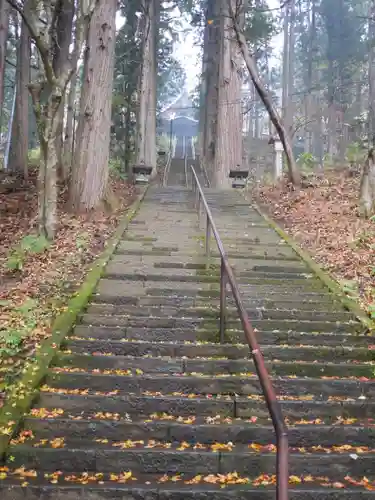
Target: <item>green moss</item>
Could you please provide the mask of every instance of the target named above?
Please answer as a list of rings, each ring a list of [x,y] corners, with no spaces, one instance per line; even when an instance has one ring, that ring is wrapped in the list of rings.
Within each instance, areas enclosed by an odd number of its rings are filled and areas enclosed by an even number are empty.
[[[207,269],[204,265],[202,268],[197,269],[196,275],[200,276],[205,277],[211,277],[219,278],[220,276],[220,265],[210,263]]]
[[[11,440],[17,430],[24,415],[30,408],[34,399],[38,393],[38,387],[46,375],[47,371],[62,343],[74,325],[79,314],[86,306],[100,279],[104,269],[111,257],[129,223],[136,213],[147,190],[147,186],[124,217],[116,231],[108,243],[103,253],[95,260],[82,285],[69,302],[66,311],[55,319],[50,337],[43,342],[36,354],[35,361],[26,365],[20,380],[8,396],[5,404],[0,412],[0,459],[3,458]]]
[[[214,328],[209,325],[205,325],[204,322],[201,329],[197,330],[197,340],[202,342],[215,343],[220,343],[220,330],[216,327]],[[230,344],[237,344],[243,332],[227,329],[226,328],[224,336],[224,342]]]
[[[316,263],[308,252],[301,249],[297,243],[275,222],[262,212],[258,205],[256,203],[252,203],[253,208],[265,219],[269,226],[273,228],[306,264],[317,277],[338,299],[342,304],[344,308],[353,313],[360,322],[371,332],[375,332],[375,321],[371,320],[367,314],[363,311],[358,303],[352,299],[348,298],[345,294],[341,286]]]

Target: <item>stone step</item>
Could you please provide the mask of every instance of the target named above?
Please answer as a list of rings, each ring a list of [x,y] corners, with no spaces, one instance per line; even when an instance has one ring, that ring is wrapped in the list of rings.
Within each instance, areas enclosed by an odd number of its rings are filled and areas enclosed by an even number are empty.
[[[183,374],[202,373],[213,375],[252,373],[256,373],[254,365],[252,360],[226,360],[213,358],[193,359],[186,359],[166,356],[154,357],[149,356],[134,358],[129,356],[113,355],[108,351],[102,354],[96,353],[92,356],[85,354],[60,354],[55,361],[55,365],[61,367],[75,367],[87,370],[140,370],[146,374],[155,373]],[[374,365],[360,364],[354,357],[354,353],[337,350],[327,350],[322,353],[317,349],[269,349],[263,348],[262,351],[267,362],[266,365],[269,372],[275,376],[286,376],[331,377],[345,378],[352,377],[361,377],[374,378]],[[356,361],[352,363],[344,363],[347,359]],[[288,361],[291,359],[298,359],[298,361]],[[337,363],[331,362],[337,358]],[[367,351],[362,354],[363,358]]]
[[[223,395],[219,398],[211,395],[190,397],[167,394],[159,391],[154,394],[132,395],[127,394],[121,395],[119,390],[101,393],[84,388],[67,389],[45,386],[35,406],[36,411],[48,409],[54,415],[57,409],[69,414],[106,412],[117,413],[121,415],[128,414],[133,417],[148,416],[154,413],[166,413],[178,417],[196,415],[213,417],[217,416],[248,419],[255,417],[264,419],[269,418],[269,412],[263,400],[257,396],[252,399],[236,396]],[[293,396],[289,399],[279,398],[284,418],[295,420],[338,419],[336,418],[372,419],[375,411],[375,402],[367,399],[362,399],[360,394],[354,397],[350,397],[343,393],[337,396],[326,398],[314,399],[313,395],[304,393],[298,397]]]
[[[75,352],[83,352],[87,354],[98,352],[110,352],[117,355],[143,356],[147,355],[191,358],[204,357],[211,357],[233,359],[245,358],[249,356],[249,348],[247,344],[240,345],[211,343],[195,343],[191,341],[182,342],[172,341],[153,342],[145,340],[136,341],[128,339],[119,340],[113,339],[107,334],[100,338],[90,337],[91,341],[84,337],[74,336],[66,339],[65,344],[66,348]],[[274,346],[287,344],[291,346],[316,346],[325,348],[345,346],[372,350],[374,341],[372,337],[336,334],[319,334],[281,333],[263,332],[256,335],[263,349],[268,343]],[[90,331],[86,329],[85,331],[90,335]],[[149,334],[145,334],[146,339]]]
[[[106,283],[97,293],[93,295],[93,302],[98,303],[123,304],[128,303],[129,293],[129,289],[138,296],[139,300],[146,300],[153,297],[164,297],[169,300],[172,299],[193,299],[205,301],[218,300],[220,295],[219,289],[197,289],[194,287],[187,288],[186,282],[183,286],[171,288],[171,282],[163,288],[155,287],[155,282],[152,287],[144,287],[144,283],[140,283],[135,286],[133,282],[126,291],[122,284],[121,294],[116,294],[110,286],[111,283]],[[265,297],[274,304],[277,309],[279,303],[292,302],[297,306],[301,302],[308,304],[315,303],[338,304],[333,295],[326,292],[315,292],[299,290],[293,291],[268,286],[262,287],[261,291],[258,286],[252,290],[248,290],[249,294],[247,301],[251,300],[251,303],[258,303],[263,304]],[[233,298],[228,294],[227,299],[229,304],[233,303]],[[245,287],[240,287],[240,291]]]
[[[99,326],[77,325],[74,331],[74,336],[80,338],[104,340],[119,340],[123,342],[136,341],[154,342],[158,343],[163,342],[175,342],[180,343],[185,341],[190,342],[202,342],[205,344],[214,344],[218,345],[219,339],[219,335],[218,330],[184,328],[142,327],[121,327]],[[286,335],[290,335],[292,339],[294,335],[322,335],[322,339],[329,337],[336,339],[335,343],[339,344],[341,338],[344,340],[347,334],[338,332],[333,333],[331,332],[318,333],[310,332],[298,332],[287,329],[286,330],[268,331],[257,332],[257,338],[262,342],[263,335],[272,343],[272,336],[280,339],[279,344]],[[226,343],[245,344],[245,339],[243,331],[234,329],[226,332],[225,339]],[[161,349],[157,346],[157,353]]]
[[[142,306],[102,304],[92,304],[87,308],[86,313],[92,315],[120,315],[152,317],[199,317],[216,318],[220,317],[220,311],[219,307],[208,306],[204,307],[194,307],[188,308],[165,306]],[[297,319],[311,321],[328,321],[332,322],[339,321],[348,321],[354,318],[353,314],[345,310],[334,312],[324,310],[302,311],[297,308],[293,309],[283,309],[279,308],[275,309],[263,307],[253,308],[245,307],[250,319]],[[227,307],[227,317],[238,318],[237,309]]]
[[[175,268],[206,269],[206,257],[203,255],[181,255],[175,252],[176,255],[165,257],[165,256],[137,254],[116,254],[112,257],[111,262],[115,262],[123,265],[128,264],[132,265],[135,262],[140,262],[162,268],[166,267]],[[233,268],[245,271],[254,270],[260,270],[264,271],[270,269],[281,270],[284,272],[291,270],[294,272],[305,272],[309,273],[312,271],[303,262],[297,259],[291,260],[276,260],[253,258],[245,259],[231,259],[230,263]],[[219,258],[211,258],[210,263],[217,266],[221,263]],[[203,240],[199,240],[202,244],[203,249]]]
[[[278,273],[311,273],[310,269],[304,265],[297,262],[289,261],[277,261],[275,260],[271,262],[266,260],[232,259],[230,263],[235,272],[247,273],[251,271],[269,273],[273,272]],[[206,258],[199,258],[188,260],[177,256],[169,258],[167,262],[164,257],[154,257],[145,256],[139,258],[139,262],[152,265],[156,268],[161,269],[171,268],[172,269],[185,269],[206,270]],[[111,261],[123,264],[132,262],[131,258],[120,258],[123,256],[117,256]],[[211,265],[216,266],[217,273],[219,270],[220,259],[211,259]]]
[[[275,453],[252,453],[247,447],[243,447],[242,451],[224,452],[226,451],[214,452],[201,450],[193,451],[180,451],[176,449],[149,449],[141,447],[137,449],[119,449],[105,445],[93,445],[89,448],[34,448],[23,445],[19,445],[8,450],[12,455],[12,467],[17,468],[23,466],[27,469],[42,469],[47,472],[59,470],[68,473],[84,472],[94,470],[110,473],[120,473],[124,471],[131,471],[135,474],[174,474],[183,472],[187,474],[227,474],[236,470],[239,474],[253,475],[257,476],[265,473],[274,474],[276,465]],[[375,474],[375,453],[362,454],[359,460],[352,458],[350,454],[333,453],[329,454],[317,453],[310,454],[300,453],[290,453],[289,460],[290,475],[303,476],[307,469],[312,476],[323,476],[327,475],[334,480],[339,480],[346,476],[349,469],[352,476],[357,476],[363,474],[370,476]]]
[[[102,373],[91,371],[73,371],[66,368],[54,368],[49,373],[46,383],[51,387],[71,389],[87,388],[93,391],[107,392],[118,389],[122,394],[129,393],[140,394],[147,391],[152,392],[158,392],[162,388],[165,393],[192,394],[215,394],[242,395],[249,396],[262,394],[258,378],[251,376],[236,375],[223,377],[218,377],[207,374],[200,376],[193,375],[179,376],[166,374],[132,375],[105,374],[105,369]],[[364,397],[364,399],[373,398],[375,393],[375,380],[368,381],[345,379],[338,379],[294,378],[273,377],[273,386],[278,394],[296,397],[301,394],[313,394],[316,400],[344,394],[352,398]]]
[[[198,274],[189,270],[181,270],[171,272],[167,270],[163,273],[151,269],[144,272],[141,271],[137,272],[112,272],[109,270],[104,275],[106,281],[112,281],[114,288],[121,288],[126,281],[133,282],[162,282],[162,286],[169,286],[169,282],[196,284],[197,289],[203,285],[210,286],[215,285],[219,288],[220,279],[218,274],[214,275],[208,275]],[[237,283],[240,285],[264,286],[269,285],[282,287],[299,289],[304,288],[319,289],[323,289],[322,283],[311,275],[295,277],[286,277],[270,275],[268,277],[260,275],[256,276],[256,272],[250,277],[245,277],[237,276]],[[128,282],[125,287],[130,287]]]
[[[218,280],[206,281],[180,281],[168,278],[168,279],[161,280],[125,279],[121,280],[113,279],[102,279],[97,289],[96,296],[103,296],[112,298],[105,300],[110,300],[116,303],[116,297],[128,296],[129,290],[138,295],[166,295],[170,296],[177,293],[185,295],[202,296],[219,296],[220,285]],[[318,281],[314,282],[305,280],[298,284],[296,283],[292,284],[285,281],[272,284],[272,280],[268,280],[268,283],[262,283],[258,284],[254,283],[249,284],[249,280],[243,283],[239,282],[239,290],[242,295],[257,298],[263,298],[270,292],[279,296],[284,295],[296,300],[303,298],[303,295],[318,294],[323,295],[328,294]],[[231,293],[228,287],[226,295],[231,296]]]
[[[268,260],[273,262],[275,260],[284,260],[296,262],[300,262],[294,253],[286,251],[282,251],[277,248],[274,250],[270,247],[256,247],[252,246],[251,248],[247,247],[239,251],[227,251],[226,254],[229,259],[249,259]],[[171,256],[176,257],[188,257],[195,256],[202,257],[203,251],[203,243],[202,245],[202,251],[198,253],[192,252],[188,252],[186,248],[173,247],[173,249],[162,247],[152,248],[148,247],[128,249],[120,247],[116,248],[115,255],[134,255],[167,257]],[[214,259],[219,259],[222,257],[213,247],[211,255]]]
[[[34,442],[43,439],[52,440],[54,436],[77,440],[81,439],[85,440],[106,439],[116,441],[122,436],[134,441],[139,440],[149,441],[151,435],[156,441],[177,442],[186,442],[192,445],[196,443],[208,444],[229,442],[247,444],[252,442],[264,445],[277,443],[274,429],[271,423],[258,425],[241,419],[226,419],[232,423],[221,423],[216,417],[186,417],[185,420],[191,424],[177,422],[173,415],[161,415],[160,420],[155,413],[150,418],[133,420],[129,417],[123,418],[118,414],[109,415],[105,418],[105,412],[85,415],[78,414],[67,417],[42,419],[26,417],[24,424],[26,429],[32,431],[35,437]],[[288,434],[290,447],[299,448],[317,446],[317,442],[324,447],[340,446],[344,445],[374,447],[375,427],[374,422],[370,428],[366,423],[362,426],[355,425],[318,425],[300,424],[289,428]]]
[[[193,296],[187,297],[180,295],[163,296],[161,295],[138,296],[121,296],[122,305],[126,306],[130,305],[142,307],[179,307],[183,308],[202,307],[214,307],[218,308],[220,304],[219,297],[197,297]],[[331,312],[335,310],[339,312],[345,311],[341,302],[330,300],[319,300],[319,297],[315,298],[301,299],[296,301],[288,300],[288,296],[282,296],[280,300],[267,298],[255,298],[244,300],[243,303],[246,308],[250,310],[255,307],[263,307],[267,309],[279,309],[303,311],[312,311],[321,310]],[[96,302],[94,297],[91,305],[106,305],[110,307],[116,306],[116,303]],[[228,308],[235,308],[234,298],[227,297]]]
[[[200,269],[163,267],[151,265],[139,264],[121,264],[115,261],[109,263],[103,276],[108,279],[133,279],[127,277],[132,275],[137,282],[142,279],[153,280],[160,280],[164,279],[182,281],[191,280],[215,282],[220,279],[220,271],[216,269],[205,271]],[[239,283],[243,281],[251,282],[256,279],[261,279],[265,284],[270,280],[292,281],[297,283],[313,277],[313,275],[303,271],[297,272],[285,272],[265,269],[260,271],[245,271],[235,270],[235,275]]]
[[[129,500],[230,500],[236,498],[243,500],[274,500],[276,493],[274,487],[274,478],[268,478],[271,486],[267,486],[267,481],[261,477],[249,477],[249,484],[231,484],[222,488],[215,484],[210,484],[211,476],[207,476],[207,483],[202,475],[200,484],[191,484],[192,477],[185,476],[184,480],[176,482],[171,480],[165,482],[164,478],[149,475],[145,478],[133,481],[121,482],[111,479],[110,474],[103,474],[104,481],[92,479],[86,481],[86,476],[79,476],[74,483],[71,474],[67,481],[64,475],[61,476],[60,485],[51,484],[41,475],[36,477],[35,484],[19,485],[0,485],[1,498],[5,500],[24,500],[24,498],[50,500],[57,499],[74,500],[80,499],[91,500],[105,500],[117,498]],[[361,489],[348,483],[346,489],[342,489],[338,481],[338,487],[334,487],[334,480],[323,483],[318,480],[312,482],[309,476],[306,482],[302,480],[302,485],[295,484],[295,478],[292,478],[289,493],[290,500],[310,500],[314,499],[335,500],[339,499],[352,500],[375,498],[373,491]],[[94,478],[97,470],[88,472],[87,477]],[[252,481],[256,482],[254,486],[250,485]],[[25,483],[19,478],[19,483]]]
[[[116,315],[101,315],[85,314],[80,317],[82,325],[97,326],[159,328],[171,328],[196,329],[200,328],[218,331],[219,327],[219,320],[208,318],[187,318],[143,317]],[[354,321],[337,322],[325,321],[283,320],[262,319],[264,320],[253,320],[251,325],[259,331],[295,331],[310,332],[355,333],[357,329],[361,328],[360,324]],[[228,318],[226,324],[228,329],[234,328],[239,329],[241,325],[239,320]]]

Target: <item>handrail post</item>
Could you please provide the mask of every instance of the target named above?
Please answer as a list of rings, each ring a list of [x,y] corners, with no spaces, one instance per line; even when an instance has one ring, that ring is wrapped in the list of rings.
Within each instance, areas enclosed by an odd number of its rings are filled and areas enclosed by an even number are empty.
[[[209,217],[206,213],[206,234],[205,238],[206,238],[205,242],[206,260],[206,269],[208,269],[210,264],[210,247],[211,231],[211,227]]]
[[[222,257],[221,262],[220,285],[220,343],[224,343],[225,338],[226,320],[226,273],[224,261]]]
[[[283,432],[280,436],[277,436],[277,440],[276,473],[277,477],[276,492],[276,500],[288,500],[289,473],[288,460],[289,446],[288,441],[288,437],[287,432]]]
[[[201,223],[201,195],[199,192],[198,201],[198,226],[200,229]]]

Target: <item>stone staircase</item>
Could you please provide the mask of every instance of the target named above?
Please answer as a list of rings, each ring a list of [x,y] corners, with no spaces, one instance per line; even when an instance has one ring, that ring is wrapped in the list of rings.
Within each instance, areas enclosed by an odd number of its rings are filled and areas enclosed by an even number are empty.
[[[185,158],[172,158],[167,177],[166,182],[166,186],[186,186],[187,176],[185,166]]]
[[[166,184],[167,186],[174,187],[178,186],[185,187],[191,187],[192,176],[191,175],[191,165],[195,168],[198,178],[202,186],[206,186],[206,180],[202,169],[200,163],[197,159],[187,158],[187,163],[185,164],[185,158],[172,158],[170,167],[167,175]]]
[[[0,472],[2,500],[61,499],[186,500],[275,499],[275,435],[234,306],[228,293],[227,345],[218,344],[219,289],[218,254],[214,249],[210,269],[205,269],[203,229],[198,227],[192,192],[182,187],[151,188],[148,192],[136,218],[131,223],[107,269],[94,297],[58,356],[23,427],[9,450],[6,466]],[[247,310],[251,316],[289,428],[291,499],[362,499],[373,495],[375,486],[373,340],[351,314],[323,286],[298,257],[236,192],[218,192],[207,188],[207,197],[236,275]]]

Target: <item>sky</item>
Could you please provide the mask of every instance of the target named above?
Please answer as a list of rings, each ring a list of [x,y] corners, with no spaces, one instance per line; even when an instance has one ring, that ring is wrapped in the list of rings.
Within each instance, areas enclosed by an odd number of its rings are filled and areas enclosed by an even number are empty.
[[[185,35],[180,35],[180,41],[175,44],[174,54],[184,68],[187,76],[187,83],[186,81],[187,90],[190,92],[196,88],[201,70],[201,62],[199,59],[199,47],[196,46],[194,42],[194,34],[190,32]],[[281,34],[275,36],[271,43],[276,53],[279,52],[282,42],[283,35]],[[278,8],[280,4],[279,0],[267,0],[268,5],[272,9]],[[186,20],[184,28],[188,28],[190,26]],[[272,65],[272,58],[271,63]]]
[[[201,72],[201,61],[199,58],[200,51],[194,39],[194,33],[188,29],[189,27],[188,19],[183,22],[183,27],[187,32],[184,34],[180,34],[180,38],[179,42],[175,43],[174,54],[185,70],[187,77],[186,85],[188,92],[194,91],[199,81],[199,76]],[[279,52],[282,45],[282,39],[283,35],[279,34],[272,40],[271,44],[276,52]],[[280,0],[266,0],[270,8],[273,9],[278,8],[280,4]],[[117,30],[120,29],[124,22],[124,18],[118,14],[116,20],[116,26]],[[176,11],[176,16],[181,17],[178,11]]]

